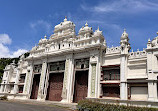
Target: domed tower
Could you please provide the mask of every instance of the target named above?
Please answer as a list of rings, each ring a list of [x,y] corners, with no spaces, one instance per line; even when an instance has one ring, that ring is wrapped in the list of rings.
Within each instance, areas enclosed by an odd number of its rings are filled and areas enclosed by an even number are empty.
[[[85,27],[84,25],[81,29],[80,27],[79,33],[78,33],[80,38],[84,38],[91,37],[93,33],[92,27],[89,27],[87,21],[85,25]]]
[[[129,42],[128,34],[127,33],[125,28],[124,31],[122,34],[120,43],[121,47],[121,54],[128,54],[128,52],[129,52],[131,48]]]
[[[125,29],[124,28],[124,32],[122,34],[120,43],[121,49],[120,65],[120,94],[121,94],[120,96],[121,100],[126,100],[128,99],[127,86],[127,77],[126,79],[127,73],[128,55],[129,51],[131,47],[130,47],[128,35]]]
[[[157,35],[151,42],[149,38],[148,40],[146,52],[147,54],[147,75],[148,79],[146,80],[150,81],[148,83],[148,100],[155,101],[153,100],[157,100],[157,93],[158,95],[157,88],[158,72],[157,73],[158,67],[158,33],[157,31]]]

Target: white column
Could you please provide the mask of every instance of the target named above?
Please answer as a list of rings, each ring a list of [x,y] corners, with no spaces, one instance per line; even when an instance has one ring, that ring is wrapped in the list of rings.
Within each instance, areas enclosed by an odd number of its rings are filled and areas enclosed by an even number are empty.
[[[100,63],[99,52],[95,50],[93,51],[91,51],[91,55],[90,59],[89,70],[88,85],[88,97],[93,98],[98,98],[100,95],[100,73],[101,75],[100,69],[100,65],[99,61]]]
[[[45,100],[46,95],[45,97],[44,93],[44,89],[45,79],[46,74],[47,64],[46,60],[44,60],[42,65],[42,69],[40,79],[39,87],[38,91],[38,95],[37,100]]]
[[[125,100],[127,100],[128,99],[127,86],[126,76],[127,72],[127,55],[122,55],[121,57],[121,61],[120,74],[120,99]]]
[[[151,101],[157,100],[157,82],[155,82],[152,80],[151,79],[148,83],[148,100],[153,100]]]
[[[29,63],[29,65],[27,69],[26,78],[24,88],[23,93],[29,95],[25,98],[28,98],[28,100],[31,94],[31,90],[33,78],[32,75],[33,77],[33,63],[31,63],[33,62]]]
[[[73,101],[73,90],[72,86],[73,88],[73,83],[74,69],[74,61],[72,53],[70,56],[69,54],[66,58],[65,66],[64,79],[63,84],[62,97],[62,101],[60,102],[68,102],[69,103]]]
[[[17,73],[15,82],[14,89],[14,94],[18,93],[18,85],[19,81],[20,69],[17,69]]]

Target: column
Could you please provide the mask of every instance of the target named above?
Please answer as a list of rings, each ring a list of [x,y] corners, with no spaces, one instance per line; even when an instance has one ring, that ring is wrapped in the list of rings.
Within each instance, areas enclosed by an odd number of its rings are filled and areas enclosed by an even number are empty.
[[[124,55],[124,53],[121,57],[121,62],[120,66],[121,64],[120,69],[120,99],[125,100],[127,100],[128,99],[127,86],[126,76],[127,72],[127,55]]]
[[[90,58],[89,70],[88,85],[88,96],[86,97],[93,98],[98,98],[100,95],[100,73],[101,75],[100,68],[100,63],[99,63],[100,61],[99,52],[95,50],[94,50],[89,53],[91,53]]]
[[[14,94],[17,94],[18,92],[18,85],[20,72],[20,71],[19,67],[17,70],[16,78],[14,86]]]
[[[44,88],[45,90],[44,86],[45,82],[45,78],[46,74],[47,64],[46,60],[43,60],[42,69],[40,79],[39,87],[38,91],[38,95],[37,100],[45,100],[46,95],[45,97],[44,93]]]
[[[30,91],[32,83],[33,69],[33,62],[30,62],[28,67],[27,70],[25,83],[23,93],[28,95],[27,96],[26,98],[29,99],[31,94],[31,89]]]
[[[71,55],[67,55],[65,65],[64,79],[63,84],[62,97],[62,101],[60,102],[68,102],[69,103],[73,101],[73,90],[72,86],[73,88],[73,83],[74,69],[74,61],[72,53]]]
[[[151,80],[149,81],[148,82],[148,100],[153,100],[151,101],[157,100],[157,81]]]

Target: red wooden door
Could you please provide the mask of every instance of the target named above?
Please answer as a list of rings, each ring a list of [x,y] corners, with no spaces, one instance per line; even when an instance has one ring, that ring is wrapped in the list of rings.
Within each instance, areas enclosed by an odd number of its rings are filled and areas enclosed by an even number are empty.
[[[75,77],[76,75],[75,79],[75,83],[74,96],[74,100],[72,101],[77,102],[81,100],[86,98],[84,97],[87,97],[88,85],[88,71],[77,71]]]
[[[40,74],[36,74],[38,75],[34,75],[32,88],[31,97],[29,98],[33,99],[37,99],[38,91],[40,79]]]
[[[53,74],[55,73],[51,74],[50,75],[49,80],[49,84],[47,94],[47,99],[46,97],[47,100],[56,101],[61,101],[62,99],[61,95],[62,93],[63,83],[64,73],[59,73]]]

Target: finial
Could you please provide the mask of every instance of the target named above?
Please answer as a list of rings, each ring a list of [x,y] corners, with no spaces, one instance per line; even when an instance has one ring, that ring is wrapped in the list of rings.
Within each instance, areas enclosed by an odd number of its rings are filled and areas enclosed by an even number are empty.
[[[85,26],[88,26],[87,20]]]
[[[132,51],[133,53],[133,48]]]
[[[139,49],[136,50],[139,51]]]
[[[65,16],[64,22],[67,21],[67,16]]]
[[[97,30],[99,31],[99,25]]]
[[[150,42],[151,41],[149,37],[148,42]]]
[[[46,39],[47,37],[45,34],[44,38]]]
[[[126,29],[124,27],[124,32],[126,32]]]

